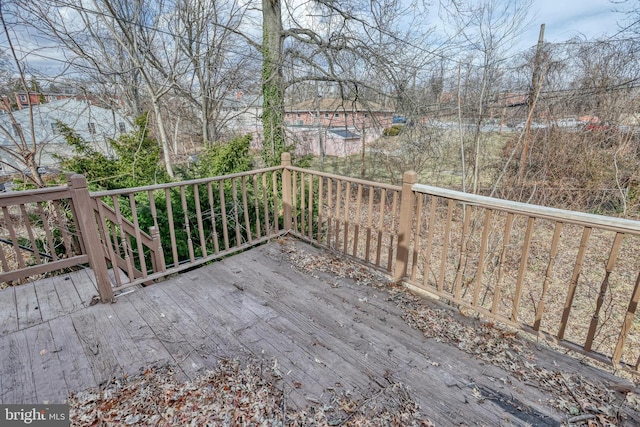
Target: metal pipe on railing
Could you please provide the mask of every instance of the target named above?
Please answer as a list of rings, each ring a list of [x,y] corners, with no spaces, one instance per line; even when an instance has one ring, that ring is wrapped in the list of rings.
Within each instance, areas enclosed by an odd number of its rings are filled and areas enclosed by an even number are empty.
[[[36,253],[41,256],[45,257],[49,259],[54,259],[51,255],[40,252],[26,246],[18,244],[17,246],[22,249],[26,250],[32,253]],[[12,241],[1,238],[0,237],[0,242],[8,244],[14,246],[14,244]]]

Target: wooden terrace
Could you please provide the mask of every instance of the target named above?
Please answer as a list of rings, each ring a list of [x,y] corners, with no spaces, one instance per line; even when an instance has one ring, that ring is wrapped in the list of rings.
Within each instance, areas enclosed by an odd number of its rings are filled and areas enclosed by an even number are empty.
[[[172,365],[186,380],[224,358],[261,358],[283,373],[282,383],[296,406],[321,401],[336,384],[365,398],[394,380],[408,386],[426,416],[439,425],[556,425],[573,415],[587,421],[606,416],[620,424],[640,425],[636,407],[624,399],[638,394],[632,383],[581,363],[582,357],[636,377],[640,367],[640,222],[547,208],[440,189],[416,183],[416,173],[406,172],[400,187],[293,167],[286,152],[280,166],[197,180],[90,193],[83,175],[69,176],[68,186],[0,194],[0,280],[6,288],[0,292],[1,399],[3,403],[61,401],[69,394],[154,365]],[[349,272],[365,270],[382,277],[373,287],[332,275],[299,270],[284,247],[298,245],[292,253],[328,250],[320,259],[354,263]],[[397,299],[398,286],[416,291],[432,299]],[[571,352],[572,357],[531,344],[542,339]],[[441,303],[466,315],[445,315],[426,307]],[[603,399],[577,396],[577,390],[602,390]],[[513,328],[511,332],[494,332],[494,323]],[[531,338],[524,345],[514,330]],[[482,317],[487,324],[472,322],[471,317]]]
[[[3,329],[0,344],[1,403],[62,402],[72,393],[109,382],[112,378],[138,374],[147,367],[170,365],[186,378],[193,378],[206,369],[213,369],[220,358],[260,359],[283,372],[281,383],[291,403],[298,406],[327,401],[330,389],[350,390],[355,396],[370,397],[391,381],[405,384],[424,415],[439,426],[478,425],[559,425],[566,417],[547,404],[548,396],[534,385],[517,380],[512,373],[468,355],[455,346],[425,336],[402,320],[403,311],[384,288],[369,286],[329,274],[316,277],[293,269],[283,248],[292,242],[272,242],[212,264],[119,296],[115,304],[89,305],[97,290],[92,276],[83,270],[4,290],[1,294]],[[532,347],[542,364],[561,366],[565,373],[578,373],[603,386],[620,383],[619,379],[562,354]],[[315,254],[318,250],[298,242],[296,250]],[[479,389],[485,398],[475,396]]]

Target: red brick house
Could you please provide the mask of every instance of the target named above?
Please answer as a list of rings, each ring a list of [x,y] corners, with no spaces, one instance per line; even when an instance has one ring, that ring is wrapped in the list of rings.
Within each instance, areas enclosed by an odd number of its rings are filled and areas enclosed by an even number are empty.
[[[320,126],[328,128],[353,128],[359,130],[364,129],[389,127],[392,121],[394,110],[373,102],[367,102],[344,100],[337,98],[319,98],[311,100],[307,100],[293,105],[285,106],[285,123],[289,126]]]
[[[23,109],[28,108],[30,99],[32,105],[37,105],[43,102],[47,103],[59,100],[74,98],[77,96],[69,94],[51,93],[47,93],[31,92],[27,93],[23,92],[18,92],[20,93],[15,93],[15,98],[18,109]]]

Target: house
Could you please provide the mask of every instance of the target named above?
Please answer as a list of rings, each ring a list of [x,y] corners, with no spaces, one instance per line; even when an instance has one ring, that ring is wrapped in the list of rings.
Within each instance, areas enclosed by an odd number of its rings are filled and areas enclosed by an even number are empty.
[[[368,102],[345,100],[338,98],[316,98],[285,107],[285,123],[289,126],[320,126],[330,128],[353,128],[357,129],[382,128],[390,126],[394,113],[393,109],[386,108],[374,102]]]
[[[59,163],[53,155],[64,156],[72,155],[73,151],[59,131],[56,123],[61,122],[72,128],[86,141],[92,144],[97,151],[109,156],[113,154],[108,141],[133,129],[130,123],[116,111],[92,105],[88,102],[71,99],[65,99],[47,103],[33,105],[34,133],[37,146],[37,162],[39,166],[54,167]],[[6,150],[15,148],[21,130],[29,145],[32,140],[29,108],[12,112],[16,124],[12,123],[9,113],[0,116],[0,159],[21,169],[24,167],[8,154]],[[11,174],[10,170],[3,171]]]
[[[296,152],[303,155],[310,154],[318,156],[322,155],[344,157],[361,152],[362,146],[380,137],[384,128],[391,126],[395,110],[383,107],[376,103],[345,100],[337,98],[318,98],[312,100],[308,100],[285,107],[285,119],[288,135],[296,141]]]
[[[29,108],[29,103],[32,105],[37,105],[41,104],[48,103],[60,100],[71,99],[76,96],[71,94],[54,93],[24,92],[15,93],[15,98],[16,104],[20,110]]]

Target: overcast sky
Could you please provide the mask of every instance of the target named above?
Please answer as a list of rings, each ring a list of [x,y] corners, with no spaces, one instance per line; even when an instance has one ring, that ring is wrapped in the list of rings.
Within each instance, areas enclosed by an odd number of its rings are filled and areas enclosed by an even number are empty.
[[[608,0],[534,0],[532,11],[533,20],[532,27],[526,34],[523,41],[524,46],[532,46],[537,42],[540,25],[545,23],[545,42],[556,42],[565,41],[577,36],[585,37],[589,39],[615,35],[619,30],[616,21],[624,21],[624,15],[614,11],[615,5]]]
[[[562,42],[577,36],[586,39],[600,38],[615,35],[619,30],[618,21],[623,22],[625,18],[623,14],[614,11],[616,6],[608,0],[534,0],[530,14],[532,22],[529,29],[523,33],[520,41],[517,45],[516,50],[524,50],[536,44],[540,25],[545,23],[545,42]],[[40,50],[38,55],[31,55],[29,59],[30,65],[44,74],[58,74],[64,60],[61,50]],[[41,48],[45,45],[52,43],[22,33],[18,45],[23,52],[30,51],[37,47]],[[434,17],[433,24],[440,28],[443,22],[438,22],[437,6],[432,6],[428,13]],[[0,37],[0,46],[5,47],[4,37]],[[55,58],[59,61],[51,61],[46,58]]]

